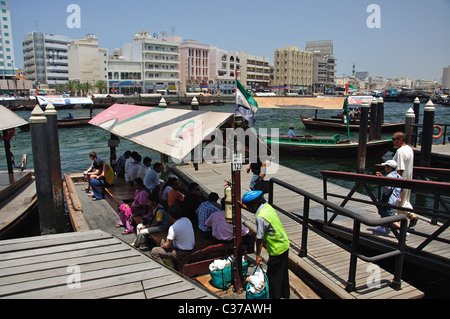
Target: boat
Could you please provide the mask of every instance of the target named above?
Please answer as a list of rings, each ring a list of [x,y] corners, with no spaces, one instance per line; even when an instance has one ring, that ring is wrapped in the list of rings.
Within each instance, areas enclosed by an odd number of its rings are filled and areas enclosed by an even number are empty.
[[[304,117],[300,115],[302,123],[303,123],[306,129],[319,130],[345,130],[349,127],[351,131],[359,131],[359,120],[350,120],[349,124],[345,123],[344,119],[327,118],[309,117]],[[382,123],[382,132],[390,132],[403,131],[405,127],[405,122],[398,122],[394,123]]]
[[[358,154],[359,142],[353,142],[346,139],[341,141],[339,133],[332,136],[314,136],[308,135],[295,137],[281,136],[276,137],[268,136],[260,136],[261,139],[271,147],[272,151],[276,152],[276,147],[277,145],[279,154],[286,154],[312,156],[325,156],[330,157],[353,158]],[[393,144],[391,139],[386,140],[376,140],[368,141],[366,145],[366,155],[372,157],[380,157],[393,148]]]

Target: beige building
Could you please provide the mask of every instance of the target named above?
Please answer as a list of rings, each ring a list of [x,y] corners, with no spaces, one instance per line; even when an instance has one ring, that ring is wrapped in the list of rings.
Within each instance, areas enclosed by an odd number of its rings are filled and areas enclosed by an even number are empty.
[[[251,55],[245,53],[241,53],[241,64],[240,81],[247,89],[262,90],[267,89],[270,85],[271,68],[268,57],[262,56],[264,57],[259,56]]]
[[[194,40],[184,40],[180,46],[180,76],[181,80],[180,89],[180,93],[193,92],[206,92],[212,90],[214,86],[214,81],[212,78],[210,63],[210,56],[211,46],[202,44]]]
[[[276,49],[274,53],[274,86],[286,87],[286,92],[293,92],[310,91],[313,81],[313,53],[311,52],[301,50],[295,46],[289,46],[283,49]]]
[[[69,80],[76,81],[83,83],[87,82],[92,84],[99,80],[107,81],[107,69],[108,51],[107,49],[99,48],[98,43],[98,38],[92,34],[88,34],[85,39],[76,40],[69,43],[68,48],[69,74]]]

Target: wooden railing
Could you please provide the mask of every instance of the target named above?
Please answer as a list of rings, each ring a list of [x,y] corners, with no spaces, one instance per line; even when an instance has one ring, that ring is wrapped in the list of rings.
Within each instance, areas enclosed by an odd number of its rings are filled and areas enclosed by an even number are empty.
[[[310,230],[349,252],[351,256],[349,263],[349,270],[348,279],[346,285],[346,291],[350,292],[355,290],[356,282],[356,268],[358,258],[368,262],[376,262],[388,258],[395,257],[395,264],[394,277],[392,287],[397,290],[401,290],[401,281],[404,257],[407,223],[407,219],[404,215],[385,217],[375,220],[369,219],[354,212],[287,183],[276,178],[270,178],[269,203],[276,209],[301,223],[302,227],[302,235],[299,257],[307,257],[308,239],[308,231]],[[400,231],[396,247],[390,251],[374,256],[367,256],[362,253],[359,248],[360,233],[362,224],[370,226],[378,226],[396,222],[400,222]],[[330,210],[337,214],[343,215],[353,219],[352,241],[350,246],[344,243],[331,236],[315,226],[309,218],[311,200],[323,206],[326,211]],[[274,203],[274,183],[285,189],[302,196],[304,201],[303,214],[301,218],[296,215],[285,211]]]

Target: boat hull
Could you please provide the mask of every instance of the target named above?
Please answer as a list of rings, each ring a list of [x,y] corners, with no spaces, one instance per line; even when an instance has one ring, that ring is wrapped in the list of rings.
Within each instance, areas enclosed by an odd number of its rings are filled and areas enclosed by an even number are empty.
[[[342,121],[344,120],[336,119],[309,118],[301,117],[303,123],[306,129],[311,130],[336,130],[347,131],[347,124]],[[389,132],[404,131],[405,127],[405,122],[399,122],[395,123],[382,123],[382,132]],[[359,131],[359,127],[360,127],[359,123],[350,123],[348,126],[351,131]]]
[[[269,139],[265,142],[271,146],[272,152],[276,149],[274,146],[278,145],[278,151],[280,155],[312,156],[316,156],[338,158],[355,158],[358,153],[359,144],[355,142],[346,143],[328,144],[302,143],[298,142],[297,143],[293,137],[290,142],[283,141],[278,143],[272,143]],[[381,157],[387,152],[393,149],[393,144],[391,140],[379,140],[375,141],[368,141],[366,145],[366,153],[367,157]]]

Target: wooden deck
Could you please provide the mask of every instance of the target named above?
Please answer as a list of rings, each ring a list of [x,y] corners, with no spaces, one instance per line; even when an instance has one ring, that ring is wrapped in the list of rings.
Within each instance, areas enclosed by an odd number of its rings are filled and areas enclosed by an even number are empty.
[[[23,299],[99,299],[103,298],[142,299],[168,298],[173,299],[215,299],[215,296],[190,280],[182,277],[166,267],[154,261],[114,236],[99,230],[0,241],[0,298]]]
[[[282,223],[291,241],[290,256],[292,269],[302,278],[322,290],[326,286],[328,297],[348,299],[397,298],[405,299],[410,298],[423,298],[423,292],[403,281],[401,291],[396,291],[389,286],[392,281],[394,275],[380,268],[380,287],[368,288],[367,281],[371,274],[372,264],[361,260],[357,264],[356,291],[349,293],[345,291],[345,285],[347,280],[350,254],[341,248],[318,235],[309,231],[308,246],[308,257],[302,258],[298,257],[300,246],[302,230],[300,224],[284,214],[279,214]],[[208,192],[215,192],[222,196],[224,189],[224,180],[231,180],[231,164],[200,164],[197,172],[191,165],[171,167],[173,171],[183,179],[195,181]],[[299,188],[304,189],[313,194],[323,194],[322,180],[279,165],[276,175],[268,175],[266,179],[274,176]],[[298,196],[294,196],[294,193],[284,191],[278,186],[274,185],[275,203],[286,211],[301,214],[303,207],[303,200]],[[371,215],[375,218],[379,217],[371,205],[358,203],[345,206],[366,216]],[[248,186],[251,178],[251,173],[247,175],[243,169],[241,176],[242,194],[250,190]],[[323,208],[311,201],[311,213],[310,218],[321,218],[323,214]],[[242,209],[243,219],[248,227],[255,228],[254,215]],[[349,190],[329,183],[328,190],[334,193],[347,194]],[[365,197],[359,194],[360,199]]]

